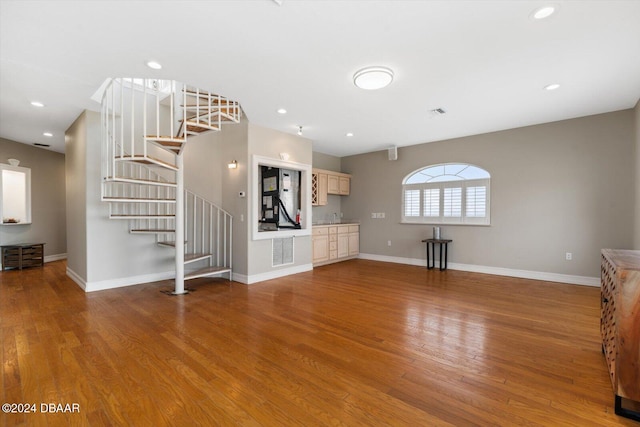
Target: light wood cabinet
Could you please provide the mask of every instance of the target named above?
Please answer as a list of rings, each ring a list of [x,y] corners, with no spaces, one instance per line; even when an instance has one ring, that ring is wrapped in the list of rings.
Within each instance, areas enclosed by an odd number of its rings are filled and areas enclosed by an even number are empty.
[[[313,228],[312,239],[312,261],[314,264],[329,261],[329,237],[327,228]]]
[[[347,174],[319,169],[313,169],[312,174],[312,206],[321,206],[327,204],[327,194],[348,196],[350,193],[350,185],[351,175]]]
[[[354,258],[359,255],[359,224],[346,224],[344,225],[336,225],[314,226],[312,239],[313,243],[313,254],[312,259],[315,266],[341,261]]]
[[[640,251],[603,249],[601,255],[601,325],[602,347],[609,371],[615,397],[615,413],[640,421]]]

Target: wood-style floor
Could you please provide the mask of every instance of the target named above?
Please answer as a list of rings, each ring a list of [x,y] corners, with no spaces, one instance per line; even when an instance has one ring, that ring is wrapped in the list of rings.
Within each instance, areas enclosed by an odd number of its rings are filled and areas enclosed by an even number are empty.
[[[196,290],[184,296],[169,296],[160,291],[172,289],[169,281],[86,294],[65,275],[65,262],[57,261],[40,268],[0,272],[1,403],[36,404],[37,414],[0,414],[1,425],[182,426],[246,425],[253,426],[384,426],[495,425],[640,426],[613,413],[613,395],[599,339],[599,288],[595,288],[453,271],[428,270],[420,267],[353,259],[304,273],[248,286],[219,279],[202,279],[187,283]],[[77,404],[80,413],[41,413],[43,404]]]

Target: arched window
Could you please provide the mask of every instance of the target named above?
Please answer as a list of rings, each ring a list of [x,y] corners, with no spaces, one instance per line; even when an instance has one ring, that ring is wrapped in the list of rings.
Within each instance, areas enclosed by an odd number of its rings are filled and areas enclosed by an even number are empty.
[[[431,165],[413,172],[404,178],[402,187],[403,191],[402,221],[408,223],[418,223],[439,224],[443,223],[460,224],[471,224],[490,225],[490,174],[482,168],[468,164],[445,164]]]

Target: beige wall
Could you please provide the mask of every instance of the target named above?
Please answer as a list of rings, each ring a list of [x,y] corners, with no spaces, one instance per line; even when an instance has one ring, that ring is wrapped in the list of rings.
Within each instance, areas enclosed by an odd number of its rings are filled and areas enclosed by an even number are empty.
[[[7,244],[25,242],[42,242],[46,243],[44,247],[45,260],[60,259],[65,257],[67,252],[66,231],[65,180],[65,158],[63,154],[0,138],[0,163],[8,163],[8,158],[14,158],[20,160],[20,167],[31,168],[32,214],[32,223],[13,226],[0,226],[0,244]]]
[[[362,253],[408,260],[425,259],[425,249],[420,240],[432,236],[432,226],[400,224],[401,182],[406,175],[424,166],[450,162],[466,162],[480,166],[491,173],[491,226],[442,226],[443,237],[452,239],[449,261],[453,263],[591,277],[599,277],[599,254],[601,247],[630,248],[633,244],[635,176],[633,110],[617,112],[487,134],[400,148],[397,161],[388,161],[386,150],[342,158],[342,169],[353,175],[351,195],[342,199],[342,208],[345,214],[361,220],[360,248]],[[385,212],[386,219],[370,219],[370,212]],[[565,252],[573,253],[573,261],[565,261]]]
[[[251,165],[251,156],[256,155],[279,160],[281,152],[289,154],[289,161],[312,166],[312,142],[305,138],[250,124],[248,130],[248,151],[247,164]],[[294,265],[272,267],[272,240],[251,240],[251,221],[258,220],[251,218],[246,224],[249,235],[247,256],[248,264],[248,276],[258,278],[267,277],[278,270],[289,270],[311,266],[311,236],[302,236],[294,238]],[[252,197],[257,197],[248,187],[247,194],[250,213]],[[253,171],[249,171],[249,180],[254,179]]]
[[[640,99],[634,108],[635,130],[635,177],[634,181],[635,185],[635,214],[634,216],[635,220],[634,245],[634,249],[640,250]]]

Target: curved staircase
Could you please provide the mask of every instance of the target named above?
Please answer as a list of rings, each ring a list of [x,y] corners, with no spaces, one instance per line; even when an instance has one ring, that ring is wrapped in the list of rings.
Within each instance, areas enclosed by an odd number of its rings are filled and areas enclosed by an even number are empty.
[[[129,230],[131,234],[156,235],[156,245],[175,249],[175,287],[173,294],[187,294],[183,281],[201,277],[226,275],[232,281],[232,216],[221,208],[184,188],[184,174],[183,155],[190,137],[221,130],[223,124],[240,122],[241,110],[239,104],[221,96],[174,81],[149,79],[111,79],[105,90],[102,100],[102,200],[109,203],[109,219],[129,221]]]

